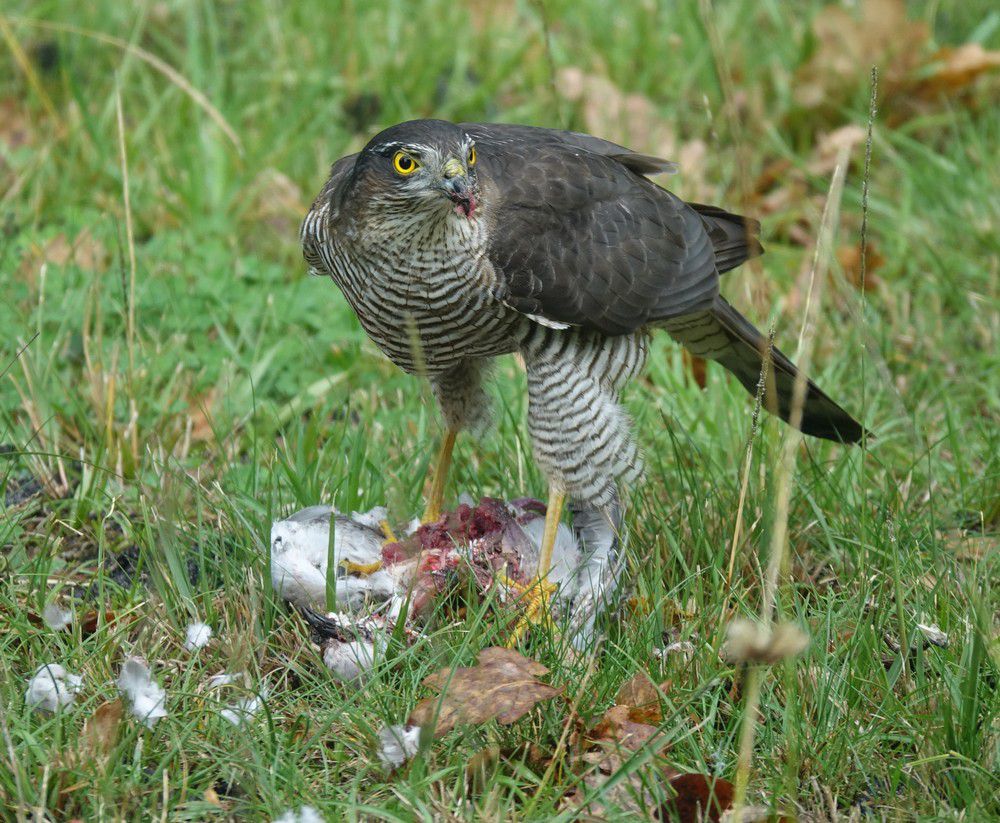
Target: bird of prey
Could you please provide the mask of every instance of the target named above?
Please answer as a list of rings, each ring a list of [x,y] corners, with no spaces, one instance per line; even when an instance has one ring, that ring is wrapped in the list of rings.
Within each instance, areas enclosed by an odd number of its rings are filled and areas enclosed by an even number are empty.
[[[550,484],[547,516],[538,575],[544,579],[566,499],[582,540],[596,542],[604,524],[617,533],[621,517],[619,484],[635,478],[640,460],[618,395],[644,365],[650,333],[661,328],[692,353],[721,363],[755,394],[766,356],[772,368],[763,406],[788,420],[797,368],[720,295],[720,275],[761,253],[758,223],[717,207],[685,202],[647,178],[674,169],[674,164],[583,133],[515,125],[416,120],[395,125],[374,136],[361,152],[339,159],[301,226],[303,253],[313,273],[329,275],[343,292],[370,338],[399,368],[430,378],[447,429],[433,475],[424,521],[438,518],[457,431],[482,425],[490,413],[483,382],[490,359],[517,351],[527,372],[528,427],[536,460]],[[818,437],[853,443],[863,437],[863,427],[811,381],[807,383],[800,430]]]

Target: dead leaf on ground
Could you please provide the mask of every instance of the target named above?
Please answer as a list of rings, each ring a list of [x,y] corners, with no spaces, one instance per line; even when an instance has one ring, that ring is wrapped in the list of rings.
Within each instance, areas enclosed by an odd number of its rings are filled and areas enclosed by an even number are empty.
[[[630,720],[637,723],[658,724],[663,719],[660,704],[660,697],[662,686],[658,688],[646,672],[641,670],[620,687],[615,699],[616,706],[629,708],[628,716]]]
[[[968,562],[974,562],[982,560],[992,552],[997,552],[1000,547],[1000,535],[992,534],[984,534],[958,529],[939,532],[939,538],[957,559]]]
[[[473,30],[479,34],[494,34],[498,25],[509,24],[517,19],[518,13],[516,0],[469,0],[467,5]]]
[[[8,97],[0,101],[0,142],[6,145],[7,149],[13,151],[30,144],[34,141],[34,132],[31,126],[31,121],[20,100],[13,97]]]
[[[676,773],[659,765],[649,764],[636,768],[625,776],[615,779],[627,759],[628,755],[596,751],[586,753],[579,758],[579,762],[587,766],[579,785],[562,799],[559,808],[584,811],[600,819],[606,816],[610,805],[614,810],[652,819],[669,790],[665,785]],[[587,796],[598,792],[598,798],[587,803]]]
[[[491,744],[472,755],[468,760],[465,767],[466,788],[474,794],[479,794],[485,791],[489,784],[491,777],[495,774],[500,758],[500,747],[495,744]]]
[[[967,43],[954,48],[947,47],[939,50],[931,57],[927,73],[917,82],[913,93],[926,98],[963,91],[988,71],[1000,69],[1000,51],[987,51],[978,43]]]
[[[101,242],[95,238],[89,229],[85,228],[70,241],[65,232],[60,232],[42,244],[33,244],[25,254],[19,267],[18,273],[23,279],[34,280],[40,267],[44,264],[62,267],[72,264],[86,271],[93,272],[103,271],[107,268],[109,257],[107,250]]]
[[[700,389],[705,390],[707,383],[707,361],[703,358],[692,354],[686,349],[682,349],[682,357],[686,372]]]
[[[623,749],[629,751],[638,751],[657,735],[657,726],[633,720],[630,716],[632,708],[626,705],[621,705],[610,708],[602,718],[587,734],[587,739],[590,743],[609,749]],[[663,748],[667,741],[661,737],[656,744],[656,748]]]
[[[862,251],[859,243],[840,246],[837,252],[837,258],[845,277],[849,283],[858,289],[862,289]],[[868,292],[878,288],[881,284],[881,280],[874,273],[884,265],[885,260],[874,243],[869,241],[866,252],[864,285],[864,291]]]
[[[95,610],[89,610],[80,620],[81,635],[85,638],[94,634],[97,630],[101,618],[103,615],[103,623],[107,625],[115,622],[116,618],[115,612],[111,610],[107,610],[102,613]]]
[[[439,696],[422,699],[412,711],[407,722],[412,725],[424,726],[435,724],[435,737],[442,736],[459,724],[481,724],[493,719],[503,724],[511,724],[527,713],[539,702],[559,695],[563,691],[536,679],[548,672],[547,668],[513,650],[497,647],[487,647],[480,652],[477,666],[441,669],[425,678],[422,684],[443,693]]]
[[[868,77],[868,67],[874,63],[880,66],[880,86],[890,90],[902,83],[919,64],[930,33],[926,22],[908,20],[905,0],[862,0],[854,11],[834,4],[824,6],[814,19],[812,27],[817,43],[813,56],[796,71],[794,98],[805,109],[838,109],[846,96],[853,93]]]
[[[807,165],[808,171],[817,176],[827,177],[834,171],[838,159],[844,151],[851,159],[855,156],[859,146],[863,146],[867,139],[867,130],[858,124],[848,124],[819,136]]]
[[[213,424],[213,414],[217,398],[217,390],[213,387],[203,394],[192,398],[188,402],[188,416],[190,423],[189,431],[191,440],[195,442],[204,442],[216,439],[216,433]]]
[[[91,716],[86,720],[78,742],[77,753],[81,763],[95,763],[102,765],[108,758],[118,742],[124,706],[119,698],[105,703],[98,707]]]
[[[625,92],[607,77],[587,72],[578,67],[567,67],[558,71],[555,88],[564,99],[579,106],[584,125],[591,134],[647,152],[665,151],[668,160],[676,148],[676,140],[671,129],[658,117],[653,102],[642,94]]]
[[[662,805],[659,818],[668,821],[676,820],[680,823],[698,823],[704,821],[719,823],[723,813],[732,806],[734,790],[733,784],[726,780],[696,773],[684,773],[670,778],[670,786],[677,795]]]

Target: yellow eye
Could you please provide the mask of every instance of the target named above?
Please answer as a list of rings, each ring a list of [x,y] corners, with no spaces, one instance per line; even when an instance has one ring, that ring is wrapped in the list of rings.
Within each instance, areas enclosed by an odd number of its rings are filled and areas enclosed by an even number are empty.
[[[475,147],[471,147],[469,151],[467,162],[470,167],[476,165],[477,155]]]
[[[419,165],[410,155],[402,151],[397,151],[393,158],[393,166],[395,171],[399,174],[405,176],[409,175],[416,171]]]

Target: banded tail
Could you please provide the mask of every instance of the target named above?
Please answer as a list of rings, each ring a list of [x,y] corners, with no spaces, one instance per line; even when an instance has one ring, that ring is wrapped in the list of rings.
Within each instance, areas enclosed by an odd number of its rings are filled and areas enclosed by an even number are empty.
[[[670,335],[695,355],[717,361],[736,376],[749,393],[756,395],[764,357],[768,346],[768,338],[720,296],[710,310],[671,320],[663,324]],[[865,430],[856,420],[808,378],[800,430],[811,436],[853,444],[861,439]],[[778,415],[787,422],[791,413],[794,384],[798,369],[779,349],[772,348],[769,375],[765,385],[764,408]]]

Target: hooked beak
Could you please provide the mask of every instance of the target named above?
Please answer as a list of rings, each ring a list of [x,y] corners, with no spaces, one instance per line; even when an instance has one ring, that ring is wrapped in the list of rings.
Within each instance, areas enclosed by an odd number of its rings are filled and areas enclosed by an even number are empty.
[[[455,206],[456,213],[464,215],[467,219],[471,219],[477,205],[472,185],[460,162],[452,158],[444,167],[444,179],[442,183],[442,189]]]

